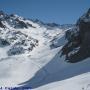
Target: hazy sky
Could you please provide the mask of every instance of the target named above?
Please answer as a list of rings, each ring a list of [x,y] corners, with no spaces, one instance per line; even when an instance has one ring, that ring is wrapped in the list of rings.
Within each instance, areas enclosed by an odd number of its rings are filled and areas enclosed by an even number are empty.
[[[36,19],[36,18],[41,20],[45,22],[53,22],[61,24],[64,24],[75,23],[76,21],[79,17],[80,16],[90,7],[90,0],[0,0],[0,10],[2,10],[6,12],[7,13],[12,14],[10,13],[15,13],[19,15],[23,16],[27,18]]]

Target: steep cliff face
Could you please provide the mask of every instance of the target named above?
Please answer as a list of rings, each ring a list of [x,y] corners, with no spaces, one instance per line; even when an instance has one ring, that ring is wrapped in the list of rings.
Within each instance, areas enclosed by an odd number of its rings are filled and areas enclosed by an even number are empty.
[[[80,17],[76,24],[76,28],[75,26],[74,30],[68,30],[66,33],[66,39],[68,39],[68,43],[65,45],[64,46],[62,49],[62,55],[66,55],[66,60],[68,60],[68,61],[73,63],[76,62],[83,60],[89,57],[90,57],[90,8],[87,13],[86,13],[82,16]]]

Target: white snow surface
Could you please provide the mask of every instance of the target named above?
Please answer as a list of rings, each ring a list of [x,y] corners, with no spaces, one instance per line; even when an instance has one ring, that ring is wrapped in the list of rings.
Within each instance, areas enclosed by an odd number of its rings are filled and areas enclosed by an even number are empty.
[[[30,27],[26,29],[15,29],[13,30],[19,31],[39,41],[38,45],[30,52],[21,54],[19,55],[8,56],[7,53],[8,49],[12,46],[0,47],[0,86],[6,87],[4,86],[11,87],[32,87],[32,89],[30,90],[90,90],[90,58],[87,59],[78,63],[73,63],[75,64],[68,63],[65,61],[65,57],[60,57],[60,51],[63,46],[67,41],[65,39],[65,31],[68,31],[56,28],[55,30],[48,30],[44,27],[40,27],[39,24],[37,24],[27,20],[27,21],[24,22],[28,22],[37,28]],[[49,46],[53,44],[53,48],[52,48]],[[12,28],[10,28],[11,32],[12,30]],[[7,26],[9,28],[8,23]]]
[[[43,86],[33,90],[90,90],[90,72],[88,72],[83,74],[82,74],[69,79],[64,80],[56,82]]]

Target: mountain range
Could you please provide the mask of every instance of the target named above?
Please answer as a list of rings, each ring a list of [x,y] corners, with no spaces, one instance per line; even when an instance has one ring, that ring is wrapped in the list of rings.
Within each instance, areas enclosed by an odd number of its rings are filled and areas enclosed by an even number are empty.
[[[88,9],[88,11],[81,16],[77,21],[76,24],[66,24],[62,25],[54,23],[45,23],[37,19],[33,20],[24,18],[15,14],[7,14],[2,11],[0,11],[0,67],[0,86],[3,87],[18,87],[19,90],[24,87],[31,87],[31,90],[90,90],[90,9]]]

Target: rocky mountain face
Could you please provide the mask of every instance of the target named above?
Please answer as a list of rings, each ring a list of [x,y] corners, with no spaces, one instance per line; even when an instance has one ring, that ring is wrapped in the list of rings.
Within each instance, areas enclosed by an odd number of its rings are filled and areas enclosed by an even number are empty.
[[[39,42],[39,40],[33,37],[32,37],[28,34],[22,32],[21,30],[28,29],[36,29],[37,31],[37,25],[39,25],[38,27],[42,28],[40,29],[45,29],[47,30],[42,32],[44,32],[43,35],[46,38],[50,38],[50,36],[46,33],[49,32],[51,30],[66,30],[66,32],[65,37],[68,42],[64,45],[61,51],[61,56],[64,55],[66,56],[66,60],[73,63],[76,62],[83,60],[86,58],[88,58],[90,55],[90,8],[84,15],[79,18],[76,24],[76,25],[69,24],[61,25],[54,23],[45,23],[37,19],[35,20],[28,20],[24,18],[14,14],[9,15],[4,13],[3,11],[0,11],[0,47],[3,47],[10,46],[9,50],[7,52],[8,56],[16,55],[21,54],[22,54],[28,51],[28,52],[32,51],[34,47],[38,46]],[[58,35],[52,38],[50,47],[53,48],[61,47],[59,46],[63,44],[61,44],[59,43],[59,39],[62,40],[59,37],[59,34],[56,34]],[[37,24],[36,26],[34,25],[35,23]],[[65,38],[62,38],[63,42],[64,41],[63,39]],[[61,33],[60,36],[61,37]]]
[[[23,54],[23,53],[32,51],[34,47],[38,46],[39,42],[39,40],[31,36],[30,35],[30,34],[23,33],[22,30],[26,29],[28,31],[29,29],[33,29],[37,30],[38,26],[39,27],[42,29],[46,29],[46,31],[43,30],[43,34],[44,32],[43,36],[46,38],[51,38],[52,35],[48,35],[51,34],[47,31],[51,30],[51,33],[55,31],[56,29],[59,30],[59,29],[62,30],[60,29],[64,30],[70,27],[73,27],[73,25],[71,24],[60,25],[55,23],[45,23],[37,19],[33,20],[29,19],[26,19],[17,15],[13,14],[7,15],[9,14],[7,14],[2,11],[0,11],[0,47],[5,47],[9,46],[9,50],[7,52],[8,56]],[[58,46],[58,47],[60,46],[56,45],[54,46]],[[53,37],[52,37],[53,39],[55,38]]]
[[[66,38],[68,41],[69,42],[65,45],[64,46],[62,49],[62,55],[66,55],[66,60],[73,63],[76,62],[83,60],[89,57],[90,57],[90,9],[82,16],[81,16],[77,22],[75,27],[73,29],[75,30],[68,30],[66,33]]]
[[[0,11],[0,27],[4,28],[8,26],[5,24],[7,24],[11,27],[18,29],[24,28],[33,27],[32,24],[28,23],[30,22],[25,22],[26,19],[17,15],[13,14],[10,15],[6,14],[2,11]]]
[[[35,28],[29,21],[24,18],[21,17],[13,14],[9,15],[6,14],[2,11],[0,11],[0,48],[3,47],[3,48],[8,46],[8,48],[9,48],[7,52],[8,56],[23,54],[23,53],[32,51],[34,47],[36,47],[38,44],[38,40],[33,38],[27,34],[26,34],[19,30],[20,29],[28,29],[30,27]]]

